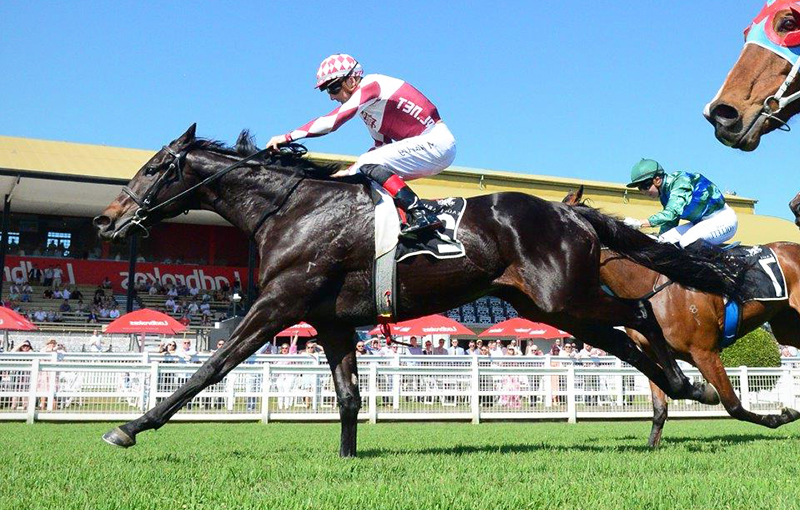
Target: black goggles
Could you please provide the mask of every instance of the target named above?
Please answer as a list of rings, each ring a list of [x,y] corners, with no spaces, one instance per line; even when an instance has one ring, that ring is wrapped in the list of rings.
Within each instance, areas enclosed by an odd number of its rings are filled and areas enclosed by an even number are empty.
[[[334,95],[338,94],[341,90],[345,81],[352,75],[358,65],[358,61],[356,61],[354,65],[346,75],[339,79],[334,80],[330,82],[326,85],[320,87],[320,91],[330,93],[328,94]]]
[[[645,191],[649,189],[653,184],[653,179],[651,178],[638,184],[637,187],[640,191]]]

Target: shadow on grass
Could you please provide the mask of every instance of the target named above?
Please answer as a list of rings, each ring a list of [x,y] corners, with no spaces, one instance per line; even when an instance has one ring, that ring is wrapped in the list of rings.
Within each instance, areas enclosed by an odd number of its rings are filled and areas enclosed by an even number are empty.
[[[424,447],[416,449],[368,448],[361,449],[358,454],[359,457],[369,458],[398,455],[452,455],[456,456],[480,453],[498,453],[573,452],[596,453],[625,452],[648,452],[669,450],[671,446],[678,447],[692,451],[707,451],[711,443],[721,443],[713,445],[718,450],[750,443],[784,441],[788,438],[753,434],[730,434],[728,435],[684,437],[664,437],[658,450],[654,450],[646,444],[647,438],[642,436],[640,445],[626,445],[610,444],[606,445],[578,444],[571,445],[543,443],[525,444],[479,445],[458,445],[439,447]],[[625,439],[637,439],[627,435]],[[614,442],[620,438],[612,438]]]
[[[646,452],[651,450],[643,441],[643,445],[603,446],[584,444],[569,445],[540,443],[534,444],[473,445],[457,445],[446,447],[427,447],[415,449],[367,448],[359,451],[359,457],[377,457],[408,454],[415,455],[453,455],[457,456],[469,454],[484,453],[498,453],[505,454],[509,453],[556,452],[575,452],[598,453],[616,451]]]
[[[724,446],[735,446],[740,444],[760,442],[771,442],[798,439],[794,437],[785,437],[769,435],[749,434],[727,434],[725,435],[701,436],[685,436],[671,437],[664,435],[662,441],[662,446],[677,445],[699,443],[705,444],[712,443],[723,443]]]

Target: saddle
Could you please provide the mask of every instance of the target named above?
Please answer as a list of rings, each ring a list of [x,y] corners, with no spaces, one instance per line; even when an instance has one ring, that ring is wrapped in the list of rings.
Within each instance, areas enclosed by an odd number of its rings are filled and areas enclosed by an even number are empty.
[[[442,221],[443,227],[431,235],[415,239],[399,239],[401,224],[404,219],[402,210],[397,208],[388,192],[375,183],[371,183],[371,196],[375,205],[375,256],[373,268],[373,288],[379,322],[389,322],[396,314],[395,305],[396,297],[396,263],[420,255],[428,255],[438,259],[451,259],[465,256],[465,248],[458,238],[458,229],[466,207],[466,198],[449,198],[434,200],[422,200],[422,205]]]

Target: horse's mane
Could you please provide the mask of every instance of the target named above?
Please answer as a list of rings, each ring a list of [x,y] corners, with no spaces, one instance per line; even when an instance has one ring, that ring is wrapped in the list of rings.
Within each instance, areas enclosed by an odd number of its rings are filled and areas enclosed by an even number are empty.
[[[326,178],[339,169],[339,165],[334,163],[322,164],[314,162],[304,157],[305,148],[298,144],[293,144],[289,150],[272,153],[252,160],[256,164],[272,167],[282,168],[296,172],[301,171],[310,177]],[[250,156],[260,151],[255,142],[254,136],[250,134],[249,130],[243,129],[234,146],[230,147],[220,141],[208,139],[198,138],[191,144],[191,148],[242,158]]]

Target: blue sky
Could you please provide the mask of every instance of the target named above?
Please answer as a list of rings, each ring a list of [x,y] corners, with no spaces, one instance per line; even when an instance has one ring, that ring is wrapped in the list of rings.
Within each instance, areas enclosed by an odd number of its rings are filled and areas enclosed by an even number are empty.
[[[0,61],[5,69],[0,84],[0,134],[128,147],[157,149],[197,121],[199,135],[233,142],[241,128],[251,128],[262,146],[271,135],[286,132],[335,107],[326,96],[312,90],[317,64],[330,53],[347,52],[359,59],[367,70],[406,79],[432,99],[459,142],[455,165],[619,182],[628,180],[630,167],[643,156],[657,159],[669,170],[701,171],[723,188],[758,200],[757,213],[792,218],[786,205],[799,188],[794,165],[800,134],[778,132],[765,137],[756,153],[742,153],[720,145],[702,114],[703,105],[715,94],[743,46],[742,31],[761,8],[761,1],[732,2],[719,0],[655,2],[467,2],[421,1],[387,2],[54,2],[4,0],[0,5]],[[364,125],[355,118],[337,132],[308,142],[309,150],[358,155],[371,145]]]

